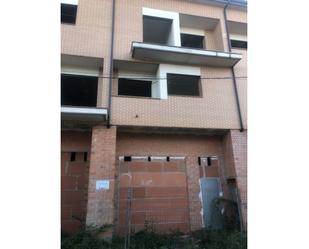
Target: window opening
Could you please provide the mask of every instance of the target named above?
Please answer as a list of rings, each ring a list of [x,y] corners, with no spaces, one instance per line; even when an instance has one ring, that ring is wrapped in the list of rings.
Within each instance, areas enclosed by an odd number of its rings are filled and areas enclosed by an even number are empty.
[[[177,74],[171,74],[167,73],[168,94],[171,95],[192,96],[201,96],[200,76],[187,75]]]

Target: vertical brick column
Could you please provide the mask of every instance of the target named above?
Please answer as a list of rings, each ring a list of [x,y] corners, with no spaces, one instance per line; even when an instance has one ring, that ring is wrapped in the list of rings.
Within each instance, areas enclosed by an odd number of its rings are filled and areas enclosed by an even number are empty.
[[[196,230],[201,229],[203,224],[201,211],[202,209],[201,201],[199,197],[200,192],[200,188],[199,179],[200,178],[199,171],[199,166],[197,161],[197,157],[189,156],[187,157],[186,157],[187,179],[188,183],[189,201],[190,218],[191,230],[192,231]]]
[[[99,226],[106,224],[112,224],[114,219],[114,191],[115,169],[116,137],[116,127],[111,127],[110,129],[100,126],[92,128],[92,135],[91,150],[89,174],[88,202],[87,207],[87,216],[86,221],[87,225],[91,225],[91,224]],[[96,184],[97,180],[109,180],[109,189],[96,190]]]
[[[231,130],[226,136],[224,141],[225,153],[225,166],[229,175],[226,176],[231,177],[235,176],[237,182],[237,186],[239,195],[244,226],[245,230],[247,226],[247,131],[240,132],[239,130]]]

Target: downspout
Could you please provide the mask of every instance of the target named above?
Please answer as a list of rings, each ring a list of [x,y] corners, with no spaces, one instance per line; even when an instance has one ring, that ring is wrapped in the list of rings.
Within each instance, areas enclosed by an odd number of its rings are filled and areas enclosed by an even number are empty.
[[[112,94],[112,90],[113,74],[113,61],[114,43],[115,24],[115,0],[113,0],[112,7],[112,18],[111,37],[111,43],[110,58],[110,62],[109,79],[109,83],[108,102],[108,111],[107,109],[108,115],[107,124],[107,128],[110,128],[111,126],[111,103],[112,97],[111,99]]]
[[[237,107],[240,125],[240,132],[242,132],[244,131],[242,118],[241,113],[240,105],[239,100],[235,75],[234,69],[234,65],[233,67],[231,67],[233,81],[234,91],[235,94]],[[238,194],[238,190],[236,186],[237,203],[238,213],[240,221],[240,229],[242,233],[244,230],[244,226],[242,214],[241,205],[241,201]],[[230,0],[227,1],[229,2],[225,5],[224,10],[224,18],[226,31],[227,35],[229,52],[231,52],[232,49],[231,48],[230,36],[228,27],[226,10],[230,2]]]
[[[241,112],[239,98],[237,87],[236,79],[234,70],[234,66],[232,67],[231,68],[233,81],[234,91],[235,94],[237,107],[239,120],[240,126],[240,132],[244,132],[243,123]],[[229,2],[225,5],[224,10],[224,19],[226,31],[228,43],[229,52],[232,52],[230,38],[229,30],[228,27],[226,10],[230,2],[230,0],[227,1]]]

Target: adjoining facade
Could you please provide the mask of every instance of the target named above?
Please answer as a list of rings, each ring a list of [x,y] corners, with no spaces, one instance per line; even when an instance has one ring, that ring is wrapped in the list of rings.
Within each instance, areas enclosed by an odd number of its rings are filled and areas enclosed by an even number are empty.
[[[61,219],[63,232],[76,232],[82,224],[95,225],[114,224],[114,233],[126,233],[129,224],[133,232],[143,229],[149,222],[159,231],[179,230],[187,233],[211,225],[211,201],[218,197],[234,200],[238,205],[242,228],[246,231],[247,221],[247,74],[247,1],[196,0],[61,0],[61,148],[62,152],[61,163]]]

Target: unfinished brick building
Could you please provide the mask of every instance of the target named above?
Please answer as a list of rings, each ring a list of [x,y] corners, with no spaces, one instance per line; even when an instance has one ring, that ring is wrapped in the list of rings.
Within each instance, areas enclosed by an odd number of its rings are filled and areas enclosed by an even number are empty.
[[[246,109],[247,73],[247,1],[203,0],[61,0],[61,151],[61,212],[62,231],[76,232],[83,223],[97,225],[114,224],[114,232],[125,233],[129,223],[133,232],[143,229],[146,223],[151,222],[160,232],[176,228],[187,233],[210,225],[210,204],[213,199],[220,196],[237,202],[243,228],[246,229],[247,203],[247,113]]]

